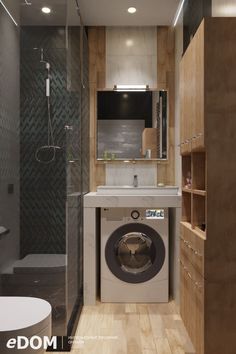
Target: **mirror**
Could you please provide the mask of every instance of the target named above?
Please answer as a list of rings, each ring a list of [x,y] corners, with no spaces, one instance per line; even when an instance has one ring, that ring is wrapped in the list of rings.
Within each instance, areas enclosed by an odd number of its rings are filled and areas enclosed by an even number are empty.
[[[168,118],[167,91],[124,92],[110,91],[97,91],[97,160],[132,160],[130,159],[140,160],[147,159],[152,160],[167,159],[168,143]]]

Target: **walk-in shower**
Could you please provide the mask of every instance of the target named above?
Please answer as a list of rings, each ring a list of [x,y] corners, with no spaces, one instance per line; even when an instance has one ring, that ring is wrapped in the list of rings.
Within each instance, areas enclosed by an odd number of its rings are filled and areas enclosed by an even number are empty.
[[[0,139],[0,296],[28,296],[46,299],[52,306],[52,334],[56,336],[72,336],[83,302],[83,196],[89,189],[89,98],[88,75],[88,49],[87,36],[77,12],[76,0],[47,1],[47,5],[53,8],[50,16],[43,15],[38,0],[21,1],[19,24],[21,28],[15,26],[5,11],[0,7],[0,108],[4,107],[1,113]]]

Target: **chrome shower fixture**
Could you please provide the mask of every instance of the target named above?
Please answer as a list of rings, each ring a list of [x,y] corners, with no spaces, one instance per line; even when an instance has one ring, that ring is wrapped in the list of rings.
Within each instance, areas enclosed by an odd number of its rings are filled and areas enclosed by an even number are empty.
[[[44,55],[44,49],[42,48],[34,47],[33,50],[40,50],[40,61],[41,63],[45,63],[45,66],[48,71],[50,70],[50,63],[46,61],[45,62]]]
[[[45,61],[44,56],[44,49],[40,47],[40,63],[44,63],[47,71],[47,76],[45,80],[46,95],[47,101],[48,126],[47,143],[47,145],[44,145],[38,148],[35,153],[35,159],[40,163],[48,164],[54,161],[55,161],[56,155],[56,150],[62,149],[59,146],[55,145],[54,140],[53,128],[52,123],[51,111],[50,92],[51,80],[50,67],[51,67],[49,62]],[[40,157],[40,153],[43,152],[52,152],[52,157],[46,160],[42,160]],[[35,47],[34,50],[39,50],[39,48]]]
[[[44,60],[44,49],[42,48],[40,48],[40,54],[41,52],[40,57],[40,61],[41,63],[45,63],[46,67],[46,68],[49,72],[50,68],[50,63]]]
[[[40,63],[44,63],[45,65],[45,67],[48,72],[48,74],[46,80],[46,97],[50,97],[50,83],[51,85],[50,80],[51,80],[50,69],[51,67],[49,62],[45,61],[44,56],[44,49],[42,48],[40,48]],[[39,48],[37,47],[32,48],[35,50],[39,50]]]

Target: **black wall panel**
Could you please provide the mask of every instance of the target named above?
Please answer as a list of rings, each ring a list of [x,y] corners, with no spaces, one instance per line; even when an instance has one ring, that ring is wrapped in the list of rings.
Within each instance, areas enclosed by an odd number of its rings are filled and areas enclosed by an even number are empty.
[[[210,17],[212,13],[212,0],[185,0],[184,6],[183,9],[183,14],[184,36],[184,52],[185,52],[189,44],[192,37],[195,33],[201,22],[204,17]]]

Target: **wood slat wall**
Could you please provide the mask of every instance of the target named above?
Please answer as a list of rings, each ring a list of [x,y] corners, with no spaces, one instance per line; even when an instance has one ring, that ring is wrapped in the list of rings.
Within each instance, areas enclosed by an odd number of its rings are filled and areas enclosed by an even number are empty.
[[[96,93],[97,89],[104,89],[106,80],[106,27],[90,27],[88,31],[89,55],[89,75],[90,97],[90,191],[96,191],[96,186],[105,184],[105,165],[97,163],[96,158],[96,137],[97,133],[96,122],[96,118],[97,114],[96,109],[97,106],[96,101]]]
[[[169,126],[168,135],[168,162],[158,162],[157,175],[157,181],[160,182],[171,185],[171,184],[175,184],[175,41],[174,32],[173,28],[165,26],[158,26],[157,29],[157,89],[164,89],[168,91]]]
[[[174,157],[175,151],[175,122],[174,99],[175,90],[174,59],[174,31],[169,26],[157,27],[157,70],[158,74],[157,85],[157,89],[164,89],[168,91],[169,113],[169,123],[168,138],[169,142],[168,161],[157,161],[157,181],[167,184],[175,184],[175,161]],[[96,89],[106,89],[106,27],[88,27],[89,54],[89,72],[90,94],[90,191],[96,191],[96,186],[105,184],[105,164],[101,162],[96,161],[96,137],[97,133],[96,126]],[[149,160],[144,163],[150,163]],[[115,162],[118,164],[123,162]]]

